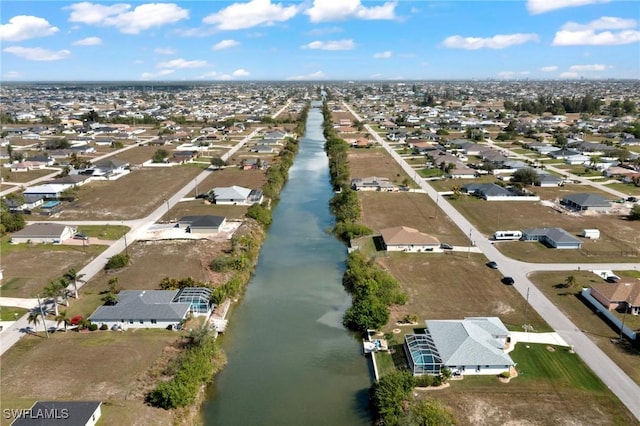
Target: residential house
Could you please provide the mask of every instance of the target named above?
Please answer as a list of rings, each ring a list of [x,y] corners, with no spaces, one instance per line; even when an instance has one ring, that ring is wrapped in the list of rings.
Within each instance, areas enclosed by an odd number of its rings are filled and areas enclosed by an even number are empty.
[[[209,300],[212,292],[209,288],[187,287],[179,290],[125,290],[118,293],[118,302],[114,305],[106,305],[98,307],[88,319],[93,322],[100,325],[105,324],[111,329],[144,328],[178,328],[183,321],[187,319],[189,314],[196,316],[209,316],[213,308]]]
[[[251,189],[233,185],[230,187],[216,187],[211,192],[210,200],[215,204],[228,205],[249,205],[258,204],[263,201],[263,192],[259,189]]]
[[[11,244],[28,243],[36,243],[55,244],[60,243],[73,237],[76,232],[76,228],[68,225],[53,223],[36,223],[34,224],[28,225],[23,229],[12,234],[11,239]]]
[[[265,154],[274,153],[275,151],[274,147],[272,146],[262,144],[258,144],[256,145],[249,150],[253,152],[261,154]]]
[[[515,364],[505,351],[509,332],[498,317],[468,317],[461,320],[427,320],[424,333],[405,335],[404,349],[413,375],[422,375],[426,374],[437,375],[441,373],[442,369],[447,368],[455,374],[470,375],[497,375],[504,372],[508,372]]]
[[[351,179],[351,188],[357,191],[380,191],[389,192],[397,190],[395,186],[388,178],[381,177],[368,177],[356,179]]]
[[[179,219],[178,224],[179,227],[185,227],[188,232],[194,234],[214,234],[219,232],[226,222],[226,218],[222,216],[206,215],[202,215],[198,216],[185,216]]]
[[[564,183],[564,179],[558,176],[548,173],[542,172],[538,172],[538,178],[534,185],[544,187],[555,187],[560,186]]]
[[[23,193],[24,196],[30,195],[37,196],[41,196],[46,199],[57,199],[61,197],[62,193],[68,189],[74,186],[70,184],[44,184],[42,185],[37,185],[28,187]]]
[[[538,241],[553,248],[562,249],[580,249],[581,247],[582,241],[565,230],[561,228],[536,228],[530,229],[523,230],[523,234],[522,241]]]
[[[102,402],[98,401],[36,401],[29,410],[24,410],[14,421],[10,426],[95,426],[101,416],[101,406]]]
[[[18,212],[29,211],[43,204],[44,200],[42,196],[38,195],[28,195],[23,197],[24,200],[19,200],[12,198],[4,198],[4,202],[9,210],[9,211],[14,212]]]
[[[575,193],[567,195],[562,198],[561,203],[571,209],[582,211],[589,211],[608,212],[611,207],[610,201],[598,194],[588,193]]]
[[[440,241],[435,237],[425,233],[419,232],[418,230],[404,226],[399,226],[388,228],[381,230],[381,235],[385,250],[387,251],[418,252],[437,252],[441,251],[440,246]]]
[[[97,177],[101,177],[110,178],[118,175],[122,175],[128,173],[129,162],[108,158],[101,160],[95,162],[92,167],[93,171],[92,176]]]
[[[609,310],[616,310],[629,313],[633,315],[640,315],[640,281],[636,280],[626,280],[615,283],[602,283],[591,286],[591,295],[601,304]]]

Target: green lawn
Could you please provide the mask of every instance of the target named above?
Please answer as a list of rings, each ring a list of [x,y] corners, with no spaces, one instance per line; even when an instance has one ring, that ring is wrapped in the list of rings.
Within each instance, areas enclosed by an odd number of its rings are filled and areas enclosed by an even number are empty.
[[[105,225],[82,225],[78,227],[78,232],[86,235],[90,237],[98,238],[104,240],[116,240],[122,237],[130,228],[125,226]]]
[[[627,194],[636,196],[640,195],[640,186],[636,186],[632,184],[618,183],[614,183],[605,185],[609,188],[614,189]]]
[[[558,388],[570,388],[581,391],[602,394],[608,393],[606,385],[591,371],[575,353],[570,353],[569,348],[539,344],[527,344],[519,343],[510,355],[517,364],[517,369],[519,376],[515,379],[523,384],[545,384]]]
[[[27,309],[12,307],[0,307],[0,321],[13,321],[21,317],[29,311]]]

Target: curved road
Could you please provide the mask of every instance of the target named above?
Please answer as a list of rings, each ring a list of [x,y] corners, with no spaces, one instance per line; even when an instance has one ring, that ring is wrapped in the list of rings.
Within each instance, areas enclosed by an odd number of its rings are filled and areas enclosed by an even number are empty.
[[[433,201],[438,200],[438,205],[451,219],[489,259],[496,261],[503,275],[514,277],[516,290],[525,298],[529,290],[529,303],[547,322],[575,351],[595,373],[624,404],[636,418],[640,420],[640,387],[625,373],[594,343],[565,316],[528,278],[528,274],[533,271],[556,270],[597,269],[640,269],[639,263],[600,264],[538,264],[526,263],[510,259],[504,255],[443,197],[439,197],[437,192],[417,174],[415,170],[375,131],[368,125],[364,126],[387,151]],[[357,121],[361,121],[360,117],[347,104],[343,103]]]

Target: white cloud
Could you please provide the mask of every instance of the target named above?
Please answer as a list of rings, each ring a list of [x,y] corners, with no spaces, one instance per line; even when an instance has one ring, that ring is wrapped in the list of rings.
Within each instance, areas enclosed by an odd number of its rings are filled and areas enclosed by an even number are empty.
[[[531,73],[528,71],[522,71],[518,74],[523,75],[528,75]]]
[[[161,55],[172,55],[176,53],[176,52],[174,49],[170,48],[157,48],[153,50],[155,51],[154,52]]]
[[[141,79],[144,80],[149,80],[169,75],[174,73],[176,71],[171,69],[167,69],[165,70],[161,70],[156,73],[146,72],[141,75]]]
[[[5,41],[21,41],[38,37],[44,37],[52,35],[59,31],[58,27],[53,26],[45,19],[33,16],[19,15],[10,19],[8,23],[0,26],[0,40]]]
[[[131,5],[127,4],[116,4],[108,6],[86,2],[72,4],[68,9],[72,10],[69,20],[71,22],[77,22],[92,25],[117,27],[122,33],[129,34],[137,34],[144,30],[155,27],[159,27],[167,24],[174,23],[189,17],[188,9],[184,9],[173,3],[155,3],[141,4],[131,11]]]
[[[51,61],[60,60],[68,57],[72,53],[68,50],[53,51],[37,47],[33,48],[29,48],[18,46],[11,46],[3,49],[4,52],[10,53],[27,60],[36,61]]]
[[[238,69],[234,71],[233,70],[232,76],[237,77],[245,77],[250,75],[250,74],[247,70],[243,69]]]
[[[559,66],[552,65],[550,66],[545,66],[540,68],[539,70],[542,72],[552,72],[557,71],[558,67]]]
[[[2,78],[7,79],[12,79],[19,78],[23,75],[19,72],[17,71],[8,71],[2,74]]]
[[[213,14],[206,16],[202,22],[206,24],[212,24],[221,30],[233,30],[244,29],[262,25],[273,25],[277,22],[284,22],[294,17],[298,12],[298,7],[294,5],[285,8],[281,3],[275,4],[268,0],[252,0],[247,3],[235,3]]]
[[[564,72],[559,75],[559,78],[574,79],[579,77],[579,74],[576,72]]]
[[[594,30],[602,30],[607,29],[620,30],[638,27],[638,21],[631,19],[605,16],[585,24],[580,24],[573,22],[569,22],[563,25],[561,29],[569,31]]]
[[[310,74],[304,75],[291,76],[286,79],[287,80],[293,81],[310,80],[322,80],[327,78],[326,74],[324,72],[320,71],[316,71],[316,72]]]
[[[307,9],[304,13],[308,15],[311,22],[338,21],[353,18],[368,20],[388,20],[395,19],[395,13],[396,1],[387,2],[380,6],[376,6],[366,7],[362,5],[360,0],[314,0],[311,8]]]
[[[98,45],[102,44],[102,40],[98,37],[88,37],[77,41],[73,43],[73,45],[84,46],[91,46]]]
[[[612,67],[602,64],[586,64],[584,65],[572,65],[569,69],[569,71],[574,72],[584,72],[595,71],[595,72],[599,71],[603,71]]]
[[[230,39],[226,39],[219,42],[212,47],[213,50],[220,50],[227,49],[233,47],[234,47],[240,44],[238,41]]]
[[[570,7],[584,6],[585,5],[603,3],[607,3],[611,0],[527,0],[527,10],[532,14],[539,14],[559,9]]]
[[[157,68],[181,69],[192,68],[198,68],[205,67],[209,65],[207,61],[201,60],[196,60],[188,61],[179,57],[178,59],[174,59],[169,61],[161,62],[156,65]]]
[[[373,58],[380,59],[387,59],[392,57],[392,52],[390,51],[386,51],[382,52],[374,53]]]
[[[597,33],[593,30],[571,31],[564,30],[556,32],[552,45],[557,46],[565,46],[586,45],[597,46],[630,44],[640,42],[640,31],[636,30],[627,30],[615,32],[605,31]]]
[[[333,50],[351,50],[355,47],[355,43],[350,39],[341,40],[327,41],[326,42],[320,41],[315,41],[311,42],[306,45],[300,47],[308,49]]]
[[[306,33],[307,35],[312,36],[319,36],[344,32],[344,29],[340,28],[341,27],[333,26],[335,27],[317,28],[316,28]]]
[[[443,42],[443,46],[450,48],[458,48],[470,50],[474,50],[483,48],[502,49],[510,46],[523,44],[527,42],[538,42],[539,38],[537,34],[531,33],[518,33],[503,35],[499,34],[489,38],[471,37],[463,37],[458,35],[447,37]]]
[[[497,76],[499,77],[497,78],[502,78],[509,79],[514,77],[516,73],[512,71],[501,71],[503,72],[498,72]]]

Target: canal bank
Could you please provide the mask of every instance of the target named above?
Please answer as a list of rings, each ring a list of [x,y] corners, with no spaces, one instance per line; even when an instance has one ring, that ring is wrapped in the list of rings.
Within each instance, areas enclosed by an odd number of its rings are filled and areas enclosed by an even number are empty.
[[[343,329],[341,322],[343,313],[350,303],[350,298],[341,285],[346,251],[344,245],[327,232],[335,223],[327,205],[333,194],[329,180],[328,163],[324,150],[323,121],[319,102],[315,102],[308,116],[305,135],[300,141],[300,149],[279,202],[273,212],[273,220],[261,251],[255,273],[240,304],[231,314],[231,322],[221,341],[228,358],[228,364],[209,389],[203,407],[204,424],[244,425],[333,424],[366,425],[372,421],[368,406],[368,392],[371,381],[370,367],[361,354],[361,339]]]

